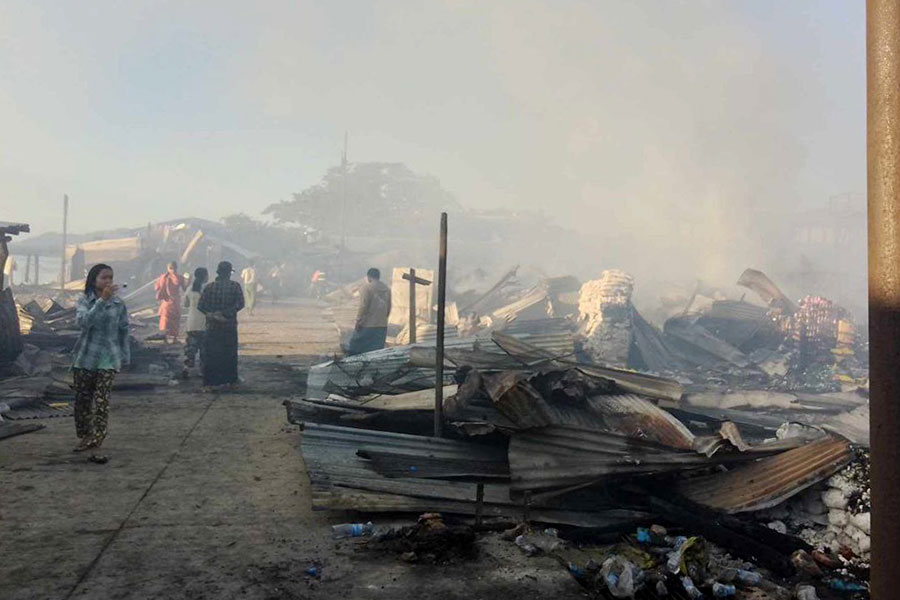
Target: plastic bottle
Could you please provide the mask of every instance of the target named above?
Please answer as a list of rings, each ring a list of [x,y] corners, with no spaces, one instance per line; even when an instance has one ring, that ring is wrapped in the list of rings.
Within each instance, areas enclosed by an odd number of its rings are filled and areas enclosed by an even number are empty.
[[[835,590],[851,592],[866,591],[867,588],[863,585],[859,583],[837,579],[833,579],[828,582],[830,588]]]
[[[685,575],[682,579],[682,583],[685,590],[689,597],[695,600],[703,598],[703,594],[696,587],[691,578]]]
[[[743,570],[738,568],[736,576],[737,580],[743,584],[750,585],[757,585],[761,582],[762,578],[760,574],[752,571]]]
[[[648,528],[639,527],[637,530],[637,535],[636,535],[638,543],[650,543],[652,539],[651,533]]]
[[[519,547],[529,556],[533,556],[539,553],[538,548],[533,544],[529,542],[527,537],[523,535],[519,535],[515,540],[515,544]]]
[[[608,586],[613,589],[617,587],[619,580],[618,576],[614,573],[611,572],[606,574],[605,579]]]
[[[372,522],[368,522],[364,524],[360,523],[349,523],[332,526],[332,539],[339,539],[364,536],[370,535],[373,531],[374,527]]]
[[[731,597],[735,595],[736,591],[735,587],[732,585],[728,585],[717,582],[712,585],[713,596],[717,598],[727,597]]]
[[[673,574],[677,574],[680,569],[681,558],[681,554],[677,552],[670,552],[667,557],[667,569]]]
[[[568,569],[571,574],[577,579],[583,579],[586,575],[585,571],[580,567],[571,561],[568,565]]]
[[[819,600],[819,598],[814,587],[810,585],[800,585],[796,590],[796,596],[797,600]]]

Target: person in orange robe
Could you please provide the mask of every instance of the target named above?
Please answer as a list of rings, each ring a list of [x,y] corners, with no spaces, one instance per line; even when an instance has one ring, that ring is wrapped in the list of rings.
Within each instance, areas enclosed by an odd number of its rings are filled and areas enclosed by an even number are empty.
[[[167,271],[158,278],[155,283],[156,297],[159,302],[159,330],[165,333],[166,343],[172,343],[177,342],[178,331],[181,312],[181,294],[186,286],[185,279],[177,272],[177,263],[173,260],[168,266]]]

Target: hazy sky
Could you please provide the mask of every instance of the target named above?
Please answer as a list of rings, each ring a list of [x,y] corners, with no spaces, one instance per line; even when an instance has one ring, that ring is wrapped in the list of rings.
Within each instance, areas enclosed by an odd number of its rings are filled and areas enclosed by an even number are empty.
[[[678,218],[742,219],[799,203],[810,207],[839,192],[865,192],[864,3],[846,0],[584,1],[551,0],[390,2],[166,1],[87,2],[7,0],[0,7],[0,219],[31,222],[36,232],[59,228],[61,196],[71,195],[71,229],[79,231],[190,216],[217,218],[240,210],[251,214],[318,181],[326,168],[338,160],[344,130],[349,131],[351,161],[399,161],[436,177],[466,205],[556,210],[560,223],[586,229],[610,221],[639,230],[648,211],[659,217],[649,229],[658,233]]]

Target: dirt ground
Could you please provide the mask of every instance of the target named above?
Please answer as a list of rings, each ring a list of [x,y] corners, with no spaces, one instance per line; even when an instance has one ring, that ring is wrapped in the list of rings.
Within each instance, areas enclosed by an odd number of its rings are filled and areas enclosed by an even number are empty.
[[[492,535],[479,540],[479,560],[447,566],[408,565],[394,557],[363,551],[357,541],[332,542],[329,525],[359,517],[311,512],[308,480],[299,450],[300,431],[287,423],[281,402],[302,390],[303,374],[294,367],[312,364],[337,349],[337,330],[325,307],[310,301],[288,301],[275,306],[263,303],[241,322],[241,389],[232,393],[202,394],[195,379],[149,393],[116,394],[112,400],[109,436],[104,446],[111,462],[99,466],[70,451],[76,441],[71,418],[45,419],[46,429],[0,441],[0,598],[7,600],[88,598],[187,599],[372,598],[583,598],[580,588],[559,564],[548,558],[524,558],[513,544]],[[317,577],[305,572],[316,565]]]

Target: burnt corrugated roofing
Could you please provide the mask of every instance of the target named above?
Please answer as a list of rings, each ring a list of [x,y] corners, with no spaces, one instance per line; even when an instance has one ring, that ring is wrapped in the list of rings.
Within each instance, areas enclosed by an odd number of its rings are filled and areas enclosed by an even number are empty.
[[[762,510],[776,505],[836,472],[851,461],[853,456],[849,442],[833,436],[827,436],[802,446],[749,464],[736,467],[727,472],[689,480],[679,486],[680,493],[694,501],[729,513]]]

